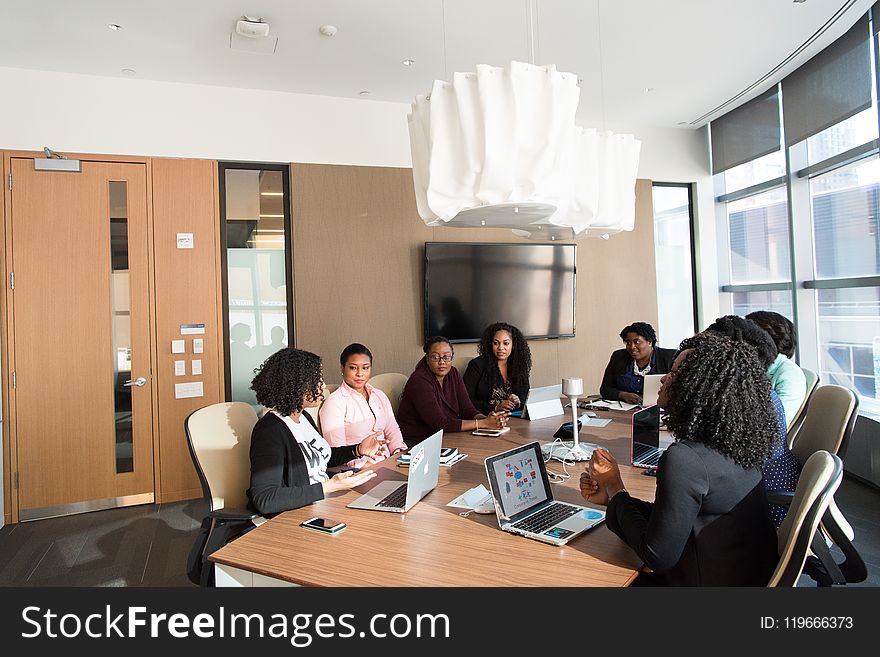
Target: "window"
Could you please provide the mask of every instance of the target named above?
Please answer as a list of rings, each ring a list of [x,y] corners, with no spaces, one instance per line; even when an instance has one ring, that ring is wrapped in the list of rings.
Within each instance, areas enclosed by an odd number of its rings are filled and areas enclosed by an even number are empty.
[[[240,164],[224,163],[220,166],[221,191],[222,236],[227,246],[224,252],[224,300],[227,311],[225,331],[227,339],[226,394],[228,400],[258,403],[250,386],[256,368],[269,356],[289,344],[292,321],[292,293],[289,239],[289,173],[287,165]]]
[[[663,346],[676,347],[683,339],[692,335],[697,331],[694,280],[694,265],[695,261],[693,237],[692,187],[688,184],[653,183],[654,231],[658,309],[658,337]]]

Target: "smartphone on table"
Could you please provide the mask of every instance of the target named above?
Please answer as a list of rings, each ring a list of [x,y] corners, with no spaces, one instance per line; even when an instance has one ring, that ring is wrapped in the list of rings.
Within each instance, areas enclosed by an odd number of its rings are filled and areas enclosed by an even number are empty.
[[[301,523],[299,526],[326,534],[336,534],[344,530],[347,526],[345,523],[319,517],[315,517]]]

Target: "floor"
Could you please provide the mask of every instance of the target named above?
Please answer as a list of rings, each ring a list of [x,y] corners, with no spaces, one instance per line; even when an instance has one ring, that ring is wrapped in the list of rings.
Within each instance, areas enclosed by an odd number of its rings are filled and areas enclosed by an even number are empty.
[[[11,525],[0,528],[0,586],[139,586],[162,587],[192,586],[185,574],[186,558],[205,509],[204,503],[200,500],[161,505],[145,505]],[[858,586],[880,586],[880,490],[846,476],[835,498],[839,506],[854,528],[856,536],[855,544],[868,566],[869,578]],[[803,575],[799,586],[814,586],[815,582]]]

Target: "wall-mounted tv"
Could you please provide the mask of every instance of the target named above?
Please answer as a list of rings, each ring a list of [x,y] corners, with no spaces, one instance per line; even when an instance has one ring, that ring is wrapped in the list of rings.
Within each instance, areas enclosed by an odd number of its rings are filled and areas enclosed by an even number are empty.
[[[477,342],[484,328],[491,323],[503,321],[518,327],[528,338],[548,338],[571,337],[575,336],[576,244],[519,244],[427,242],[425,246],[425,336],[443,335],[454,342]]]

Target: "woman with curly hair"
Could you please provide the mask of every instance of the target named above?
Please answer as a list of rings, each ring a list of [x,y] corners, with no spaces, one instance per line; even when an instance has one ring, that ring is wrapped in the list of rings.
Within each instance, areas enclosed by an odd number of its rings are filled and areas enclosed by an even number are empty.
[[[802,369],[792,360],[797,343],[796,330],[792,322],[782,315],[771,311],[757,311],[746,315],[746,319],[752,320],[772,338],[776,348],[775,358],[768,368],[768,373],[773,388],[778,395],[783,406],[788,426],[793,421],[806,395],[806,378]]]
[[[645,322],[636,322],[622,329],[619,335],[626,348],[614,351],[605,370],[600,387],[600,393],[603,399],[641,405],[645,374],[667,374],[676,355],[675,350],[657,347],[657,337],[653,327]]]
[[[470,361],[463,378],[469,396],[475,407],[482,413],[516,411],[522,404],[529,390],[529,377],[531,366],[531,355],[529,347],[521,331],[514,326],[503,322],[498,322],[490,325],[484,330],[478,348],[479,355]]]
[[[653,572],[638,576],[636,584],[711,586],[765,586],[778,560],[776,537],[760,468],[769,455],[778,430],[776,416],[769,399],[770,383],[753,347],[718,335],[704,334],[690,339],[664,378],[659,394],[659,405],[666,410],[666,422],[676,441],[662,455],[658,469],[655,502],[649,503],[630,497],[625,488],[616,462],[609,452],[597,448],[580,481],[581,493],[588,501],[607,506],[607,526],[634,550]]]
[[[373,456],[384,450],[384,439],[372,433],[358,444],[331,448],[318,431],[305,408],[317,406],[323,398],[323,383],[320,357],[311,352],[286,347],[271,355],[258,369],[251,386],[256,394],[257,401],[269,410],[255,425],[252,433],[250,451],[251,470],[250,485],[247,494],[253,509],[266,516],[301,507],[324,498],[328,493],[355,488],[377,475],[374,471],[344,472],[328,477],[327,467],[342,464],[362,456]]]

